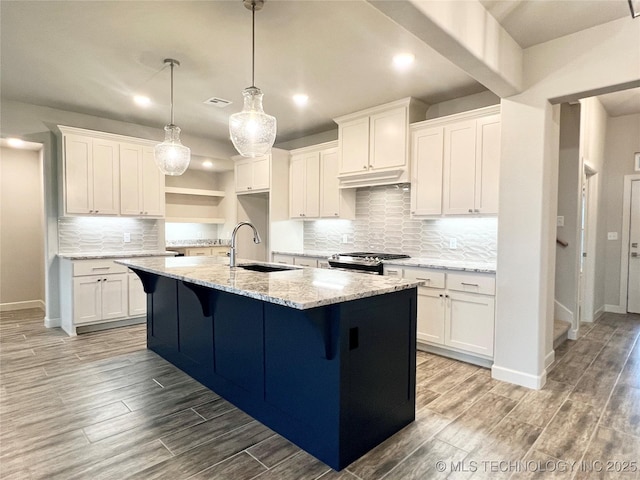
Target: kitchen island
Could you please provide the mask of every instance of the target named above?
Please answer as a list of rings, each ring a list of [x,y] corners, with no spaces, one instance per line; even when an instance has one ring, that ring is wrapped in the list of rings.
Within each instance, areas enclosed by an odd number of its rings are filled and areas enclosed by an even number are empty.
[[[179,257],[175,258],[134,259],[119,261],[139,274],[147,294],[147,347],[151,349],[236,406],[335,469],[340,470],[415,419],[415,401],[416,287],[420,282],[378,276],[311,268],[294,268],[268,273],[248,270],[242,267],[230,268],[225,257]]]

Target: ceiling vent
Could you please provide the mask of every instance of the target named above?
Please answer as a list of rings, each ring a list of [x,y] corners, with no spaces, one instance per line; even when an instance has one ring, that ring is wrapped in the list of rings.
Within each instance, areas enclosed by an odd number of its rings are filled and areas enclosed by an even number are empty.
[[[218,108],[224,108],[231,104],[233,102],[217,97],[212,97],[204,101],[205,104],[214,106]]]

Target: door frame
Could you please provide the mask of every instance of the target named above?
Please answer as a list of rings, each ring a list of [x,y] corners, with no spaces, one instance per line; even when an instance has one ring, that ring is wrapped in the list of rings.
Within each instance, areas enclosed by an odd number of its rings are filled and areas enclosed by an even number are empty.
[[[631,198],[631,191],[632,181],[640,180],[640,174],[630,174],[624,176],[623,205],[622,230],[621,235],[620,260],[620,282],[619,303],[618,307],[609,308],[608,311],[616,311],[613,313],[627,313],[628,268],[629,252],[630,230]]]
[[[584,241],[584,251],[581,247],[577,249],[577,263],[576,267],[577,275],[577,312],[575,330],[579,329],[580,322],[594,322],[595,269],[597,214],[597,172],[585,159],[581,175],[580,202],[580,213],[586,205]],[[584,261],[582,275],[580,273],[583,251],[587,254]],[[581,246],[580,237],[582,222],[578,230],[578,245]],[[583,188],[586,194],[582,196]]]

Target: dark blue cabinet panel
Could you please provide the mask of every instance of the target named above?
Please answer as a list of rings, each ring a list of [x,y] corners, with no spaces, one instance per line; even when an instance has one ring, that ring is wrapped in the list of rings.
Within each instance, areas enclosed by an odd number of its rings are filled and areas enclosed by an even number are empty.
[[[215,373],[241,387],[247,391],[259,395],[262,399],[264,388],[263,335],[263,302],[245,297],[217,291],[214,295],[215,300],[213,304],[214,331]]]
[[[148,324],[149,328],[147,333],[148,345],[160,350],[172,354],[177,351],[178,345],[178,315],[177,292],[177,283],[175,280],[163,277],[159,277],[154,292],[150,295],[152,298],[152,306],[151,315],[148,314]]]
[[[193,289],[199,287],[194,287],[187,284],[178,283],[178,306],[179,328],[179,351],[186,362],[191,362],[197,371],[197,379],[201,381],[211,377],[214,372],[214,353],[213,320],[212,316],[205,316],[199,299]]]

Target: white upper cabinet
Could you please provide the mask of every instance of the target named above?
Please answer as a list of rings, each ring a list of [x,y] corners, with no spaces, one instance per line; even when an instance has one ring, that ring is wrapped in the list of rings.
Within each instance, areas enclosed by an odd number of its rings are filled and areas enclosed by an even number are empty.
[[[407,98],[402,100],[334,119],[338,123],[339,161],[339,176],[340,184],[344,188],[390,184],[409,181],[408,163],[409,123],[423,118],[427,108],[425,104],[414,99]]]
[[[235,175],[236,193],[254,193],[268,191],[270,187],[271,156],[268,155],[256,158],[234,157],[235,163]]]
[[[64,215],[124,215],[164,217],[164,176],[155,165],[153,154],[153,142],[124,136],[63,126],[59,126],[62,137],[62,183],[63,187],[61,197]]]
[[[355,190],[349,189],[340,189],[338,177],[339,163],[338,150],[336,141],[320,144],[291,151],[290,168],[290,191],[289,195],[290,209],[290,217],[303,219],[318,218],[355,218]]]
[[[65,135],[64,140],[63,184],[64,190],[64,212],[70,214],[113,215],[119,214],[119,157],[118,146],[116,142],[79,135]]]
[[[412,185],[411,200],[411,211],[413,216],[498,214],[498,198],[500,151],[500,122],[499,105],[418,123],[411,126],[411,181]]]
[[[140,145],[121,143],[120,148],[120,214],[125,215],[162,217],[164,213],[165,178],[156,165],[154,159],[154,152],[152,148]]]
[[[291,157],[290,170],[290,212],[291,218],[316,217],[320,215],[320,152],[310,152],[305,154],[294,155]]]

